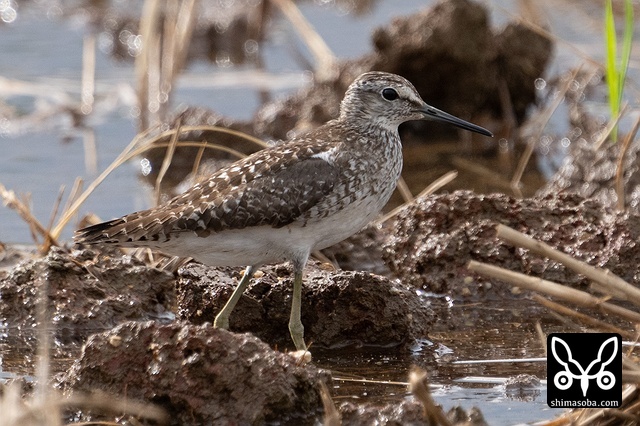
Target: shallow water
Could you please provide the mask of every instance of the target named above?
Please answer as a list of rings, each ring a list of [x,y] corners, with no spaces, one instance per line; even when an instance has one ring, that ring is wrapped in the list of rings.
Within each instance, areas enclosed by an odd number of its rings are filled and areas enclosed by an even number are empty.
[[[98,49],[96,61],[96,107],[81,128],[74,127],[70,115],[56,113],[62,108],[77,106],[80,96],[80,75],[82,56],[82,37],[86,31],[82,15],[64,19],[56,3],[21,3],[14,21],[0,25],[0,49],[4,59],[0,65],[0,99],[16,111],[18,119],[37,109],[42,115],[38,121],[0,120],[0,184],[21,194],[29,193],[34,214],[42,223],[47,224],[61,185],[65,186],[67,195],[75,179],[81,176],[88,184],[96,175],[90,164],[85,166],[85,154],[95,142],[98,171],[104,170],[136,134],[134,79],[132,62],[116,62]],[[249,119],[260,103],[256,85],[266,87],[273,96],[293,90],[305,83],[305,75],[289,50],[296,36],[287,24],[281,22],[275,26],[275,34],[264,48],[265,70],[278,78],[265,78],[246,68],[242,72],[228,68],[216,68],[205,62],[194,62],[179,79],[175,93],[175,105],[185,102],[208,107],[232,118]],[[389,22],[391,17],[411,13],[435,2],[431,1],[408,0],[397,2],[387,0],[373,3],[368,12],[355,16],[346,14],[331,1],[304,2],[300,8],[338,57],[356,57],[370,50],[369,36],[372,29]],[[603,51],[600,30],[600,3],[596,1],[546,0],[536,3],[541,22],[547,22],[553,34],[558,35],[555,58],[548,73],[552,76],[584,61],[586,57],[601,60]],[[93,212],[106,219],[151,206],[148,190],[136,177],[141,166],[132,162],[115,170],[103,185],[94,192],[81,209],[80,215]],[[30,242],[29,228],[13,211],[3,208],[0,212],[0,241],[16,243]],[[484,2],[490,7],[492,22],[497,29],[520,14],[519,3],[503,0]],[[430,173],[419,177],[412,185],[417,192],[442,173]],[[565,132],[566,118],[552,119],[553,132]],[[637,82],[638,64],[632,61],[629,76]],[[422,152],[412,158],[433,157],[431,152]],[[62,235],[66,240],[71,234],[72,223]],[[104,44],[103,37],[98,36],[98,48]]]
[[[437,297],[430,302],[442,318],[453,316],[457,318],[455,330],[443,329],[451,326],[449,320],[436,323],[428,338],[415,343],[409,348],[393,348],[351,347],[336,349],[311,348],[314,365],[331,371],[333,381],[330,391],[336,405],[346,401],[382,404],[395,402],[411,397],[407,389],[408,374],[412,367],[417,366],[427,371],[434,399],[447,410],[457,405],[468,411],[473,407],[479,407],[490,425],[508,425],[533,422],[552,418],[563,411],[550,409],[546,404],[546,388],[544,384],[514,395],[505,390],[503,383],[507,378],[522,374],[529,374],[544,380],[546,373],[546,364],[537,360],[529,362],[499,361],[518,359],[532,359],[544,357],[544,352],[531,321],[531,302],[513,300],[506,309],[503,303],[488,303],[469,305],[451,304],[445,299]],[[23,377],[29,382],[34,380],[36,360],[37,329],[22,330],[5,323],[0,326],[0,383],[15,377]],[[80,351],[80,344],[65,345],[53,339],[50,360],[50,369],[53,374],[66,371]],[[545,331],[557,331],[557,322],[541,312],[537,317]]]
[[[77,104],[80,97],[80,74],[84,28],[81,17],[63,19],[56,10],[40,5],[21,4],[15,21],[0,25],[0,51],[4,55],[0,65],[0,101],[5,102],[22,117],[36,109],[44,114],[39,121],[0,122],[0,184],[20,193],[30,193],[33,212],[40,221],[47,224],[61,184],[69,190],[78,175],[89,182],[96,176],[85,163],[85,154],[91,139],[95,140],[98,171],[103,170],[136,134],[134,80],[132,62],[116,62],[99,51],[96,66],[97,101],[95,113],[88,117],[83,129],[75,128],[68,115],[56,113],[59,109]],[[315,360],[318,365],[331,369],[336,377],[405,382],[411,365],[426,367],[436,388],[434,398],[446,408],[458,403],[466,409],[478,405],[491,425],[526,423],[550,418],[560,413],[547,407],[544,386],[528,400],[509,399],[500,385],[470,384],[459,380],[474,376],[506,377],[527,372],[544,379],[544,363],[474,365],[456,364],[436,358],[434,353],[459,360],[542,357],[542,351],[531,325],[523,321],[456,331],[437,331],[407,356],[394,350],[349,349],[317,352]],[[278,26],[279,35],[265,46],[266,70],[281,78],[265,78],[246,69],[240,73],[229,68],[216,69],[204,62],[193,63],[179,80],[175,100],[176,105],[182,102],[209,107],[225,115],[239,119],[249,119],[260,104],[256,86],[246,86],[251,80],[275,95],[288,92],[305,83],[305,73],[287,51],[289,39],[296,39],[286,24]],[[329,1],[304,2],[300,8],[338,57],[356,57],[368,51],[370,29],[388,22],[390,17],[410,13],[434,2],[413,0],[396,1],[386,0],[374,3],[370,12],[358,16],[344,15]],[[602,59],[601,6],[599,1],[545,0],[537,3],[552,32],[571,45],[559,40],[550,76],[586,60],[574,48],[597,60]],[[132,162],[112,173],[104,184],[95,191],[81,209],[81,215],[92,212],[106,219],[150,206],[149,191],[138,179],[139,164]],[[336,379],[332,391],[335,401],[368,399],[378,401],[398,400],[408,394],[403,384],[367,383]],[[8,325],[0,330],[0,381],[4,374],[33,374],[32,359],[24,359],[19,345],[6,343],[16,331]],[[30,241],[29,227],[12,210],[0,207],[0,242],[25,243]],[[517,1],[485,1],[491,8],[494,25],[502,25],[519,13]],[[415,178],[412,186],[419,190],[440,174],[428,173]],[[552,125],[557,133],[565,131],[566,119],[554,119]],[[58,371],[67,367],[69,359],[54,360],[53,369]],[[412,159],[432,155],[412,146]],[[630,77],[638,82],[638,63],[631,62]],[[28,83],[26,88],[4,80],[16,80]],[[70,238],[72,225],[62,234],[65,241]]]

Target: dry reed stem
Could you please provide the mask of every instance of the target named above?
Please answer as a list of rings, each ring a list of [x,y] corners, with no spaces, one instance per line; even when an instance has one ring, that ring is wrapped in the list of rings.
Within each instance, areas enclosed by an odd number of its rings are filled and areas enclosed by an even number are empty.
[[[72,188],[65,204],[62,210],[62,212],[63,212],[67,211],[78,196],[78,195],[82,188],[83,183],[83,179],[79,177],[77,177],[74,181]]]
[[[506,80],[503,77],[498,84],[498,95],[503,115],[504,128],[505,138],[511,138],[514,130],[518,128],[517,119]]]
[[[540,342],[545,354],[545,357],[547,354],[547,341],[545,333],[543,332],[542,327],[540,321],[536,321],[535,325],[535,329]]]
[[[399,177],[397,184],[397,189],[402,197],[405,203],[410,203],[414,201],[414,198],[406,182],[402,176]]]
[[[543,293],[568,301],[577,305],[593,309],[602,312],[617,315],[623,318],[636,323],[640,322],[640,313],[603,301],[599,298],[593,296],[588,293],[539,278],[530,276],[512,271],[492,265],[471,260],[467,266],[469,270],[480,274],[498,279],[522,288]]]
[[[635,137],[640,127],[640,117],[638,117],[631,131],[627,135],[621,147],[617,163],[615,185],[617,196],[617,209],[620,211],[624,211],[625,207],[625,196],[623,174],[624,176],[624,160],[632,141]]]
[[[265,148],[270,145],[260,139],[240,131],[218,126],[202,125],[198,125],[196,126],[182,126],[180,130],[184,133],[196,131],[219,133],[227,134],[241,138],[253,143],[263,148]],[[176,130],[174,128],[163,132],[153,137],[154,138],[147,143],[151,144],[160,139],[172,137]],[[144,133],[148,133],[150,130]]]
[[[91,33],[85,34],[83,38],[82,55],[81,88],[81,101],[80,112],[85,115],[87,115],[91,113],[93,109],[95,89],[96,48],[96,36],[92,31]]]
[[[164,118],[166,114],[166,108],[170,103],[171,94],[177,77],[184,67],[188,52],[188,47],[197,20],[196,9],[196,0],[184,0],[179,3],[175,1],[165,4],[164,12],[164,22],[162,26],[164,32],[160,34],[160,29],[156,27],[156,39],[161,40],[157,47],[160,58],[159,62],[158,87],[153,90],[159,94],[159,117]]]
[[[319,385],[320,389],[320,394],[324,412],[323,421],[323,426],[338,426],[342,425],[342,421],[341,416],[334,403],[331,398],[329,390],[324,381],[320,381]]]
[[[198,0],[183,0],[181,7],[178,13],[176,20],[177,33],[175,54],[173,62],[174,68],[172,72],[172,75],[175,81],[175,76],[184,69],[189,49],[188,49],[197,20],[197,10]]]
[[[626,338],[633,338],[633,333],[627,331],[606,322],[597,319],[585,314],[576,311],[563,305],[559,304],[539,295],[535,294],[531,297],[537,302],[549,309],[556,312],[561,315],[572,317],[589,325],[595,328],[605,330],[609,332],[617,333]]]
[[[63,212],[62,216],[54,228],[51,233],[54,240],[59,236],[66,225],[76,213],[80,206],[85,202],[88,197],[104,180],[113,170],[121,165],[129,153],[151,130],[146,131],[138,134],[106,169],[92,182],[83,193],[79,195],[69,208],[69,209]]]
[[[12,425],[41,424],[39,421],[44,414],[49,422],[56,418],[60,420],[62,410],[77,408],[100,410],[119,414],[125,413],[131,416],[140,417],[155,421],[164,424],[168,424],[169,418],[164,410],[156,406],[138,402],[100,393],[101,394],[83,395],[72,395],[68,397],[63,397],[55,395],[51,395],[44,404],[26,404],[22,407],[17,409],[19,412],[12,423],[7,423],[6,426]]]
[[[572,426],[587,426],[595,424],[598,420],[602,421],[602,419],[613,409],[605,408],[600,409],[583,409],[580,416],[572,422]],[[635,395],[637,389],[633,386],[629,386],[623,389],[623,393],[622,398],[623,404]]]
[[[63,213],[61,218],[51,232],[54,241],[58,238],[64,228],[88,197],[106,178],[115,169],[130,159],[138,155],[151,149],[167,146],[169,144],[154,144],[154,141],[166,137],[172,137],[176,133],[176,129],[163,132],[158,135],[146,143],[142,143],[154,129],[149,129],[136,135],[132,141],[127,146],[116,158],[74,201]],[[179,129],[183,132],[198,131],[207,131],[228,134],[239,137],[263,147],[268,145],[259,139],[241,132],[216,126],[184,126]],[[199,147],[204,146],[208,148],[221,150],[236,155],[240,158],[244,157],[245,155],[235,150],[222,146],[200,142],[196,143],[189,143],[179,142],[176,146],[194,146]],[[0,196],[3,195],[2,190],[5,188],[0,185]]]
[[[640,371],[637,371],[623,370],[622,374],[622,378],[623,382],[640,384]]]
[[[36,280],[37,284],[36,317],[37,331],[38,341],[36,374],[37,380],[34,392],[34,401],[37,405],[44,406],[50,398],[51,390],[48,385],[48,381],[50,376],[50,359],[51,339],[49,329],[49,315],[48,310],[49,294],[49,288],[48,275],[40,265]],[[55,418],[55,424],[60,424],[60,418]]]
[[[628,104],[626,101],[622,106],[619,113],[617,117],[612,118],[608,123],[604,130],[600,133],[600,137],[594,144],[593,149],[598,150],[606,141],[610,135],[614,128],[616,128],[619,122],[622,117],[626,112],[628,108]]]
[[[471,173],[476,174],[485,178],[490,182],[492,186],[506,190],[512,190],[511,182],[504,178],[497,172],[473,161],[468,160],[460,157],[452,157],[452,164],[459,169],[464,169]]]
[[[85,168],[87,173],[93,175],[97,174],[98,168],[98,158],[96,141],[95,136],[95,131],[91,128],[85,128],[82,132],[82,139],[84,151]]]
[[[551,247],[547,244],[536,240],[505,225],[499,224],[496,228],[498,237],[516,246],[528,249],[532,252],[559,262],[575,272],[601,284],[607,288],[611,288],[625,295],[627,299],[640,306],[640,289],[636,288],[609,271],[594,267],[576,259]]]
[[[50,238],[51,234],[50,232],[53,225],[56,217],[64,194],[65,187],[63,184],[60,188],[58,195],[54,203],[47,228],[47,233],[42,244],[40,248],[41,253],[47,253],[49,250],[53,242]]]
[[[375,225],[377,226],[385,222],[395,216],[401,211],[418,200],[434,193],[442,187],[454,180],[458,176],[458,172],[454,170],[446,173],[435,180],[424,189],[409,203],[405,203],[395,208],[374,222]]]
[[[204,152],[206,148],[206,145],[202,145],[198,150],[195,158],[193,163],[192,172],[191,172],[193,176],[197,176]]]
[[[316,78],[320,81],[327,80],[333,77],[336,71],[337,59],[331,50],[321,37],[300,11],[298,7],[290,0],[269,0],[278,7],[283,14],[291,23],[314,56],[316,63],[315,72]]]
[[[417,367],[413,367],[409,375],[409,389],[413,394],[421,403],[423,407],[423,416],[428,423],[434,425],[453,426],[442,410],[433,400],[429,387],[428,376],[426,371]]]
[[[161,184],[167,171],[168,170],[173,158],[178,140],[179,135],[181,131],[181,119],[178,119],[175,130],[172,136],[164,157],[159,171],[155,182],[155,186],[154,190],[155,194],[155,203],[157,206],[160,202],[161,192]]]
[[[17,197],[14,191],[5,189],[7,188],[0,183],[0,197],[5,205],[6,206],[16,211],[21,218],[30,226],[30,228],[42,237],[52,242],[52,244],[57,245],[57,237],[46,229],[32,214],[30,208]],[[33,236],[35,240],[35,235],[33,235]]]
[[[153,36],[157,31],[157,25],[160,12],[160,0],[146,0],[143,4],[139,26],[142,39],[142,51],[135,58],[135,68],[136,84],[138,99],[140,110],[139,131],[147,130],[149,126],[148,108],[149,92],[149,78],[152,73],[150,61],[151,61],[151,53],[150,53]]]

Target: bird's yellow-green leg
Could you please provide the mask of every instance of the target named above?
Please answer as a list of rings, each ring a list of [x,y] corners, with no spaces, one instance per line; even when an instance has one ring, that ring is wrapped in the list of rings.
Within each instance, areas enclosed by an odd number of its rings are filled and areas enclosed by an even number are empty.
[[[292,303],[289,324],[289,328],[290,334],[297,350],[308,350],[304,341],[304,327],[301,321],[301,307],[302,287],[303,267],[306,262],[306,256],[303,262],[294,261],[294,281]]]
[[[225,305],[215,318],[214,323],[214,327],[218,328],[227,329],[229,328],[229,319],[230,315],[249,283],[252,276],[253,276],[256,266],[248,266],[245,270],[244,274],[240,282]]]

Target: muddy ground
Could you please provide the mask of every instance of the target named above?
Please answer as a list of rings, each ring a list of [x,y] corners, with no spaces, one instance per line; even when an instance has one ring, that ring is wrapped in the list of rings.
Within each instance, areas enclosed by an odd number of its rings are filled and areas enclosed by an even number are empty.
[[[325,414],[319,386],[332,383],[331,373],[284,352],[292,347],[286,325],[290,309],[291,269],[286,264],[261,268],[231,317],[230,332],[214,329],[210,324],[238,281],[242,270],[231,268],[210,268],[190,261],[174,272],[159,269],[119,250],[77,248],[66,246],[26,260],[7,250],[0,276],[0,321],[26,330],[36,328],[37,298],[45,296],[55,343],[52,355],[74,359],[71,368],[56,378],[56,385],[66,393],[101,391],[159,405],[168,412],[171,424],[316,424]],[[591,264],[609,269],[632,283],[638,282],[640,225],[635,198],[630,197],[630,212],[616,213],[610,196],[612,154],[595,154],[578,142],[565,165],[537,197],[517,198],[502,194],[483,195],[464,190],[420,198],[380,226],[373,225],[323,253],[341,269],[313,260],[305,270],[302,317],[311,354],[320,349],[386,347],[401,355],[415,349],[415,342],[432,338],[432,333],[513,319],[509,310],[492,317],[470,308],[465,315],[452,314],[447,306],[438,311],[431,298],[434,294],[452,304],[518,301],[531,310],[515,320],[531,324],[540,314],[525,291],[471,273],[465,268],[469,260],[482,261],[578,288],[588,287],[588,281],[556,263],[505,244],[495,237],[495,225],[502,222]],[[400,73],[413,81],[425,99],[436,99],[443,109],[467,119],[491,124],[496,132],[505,131],[501,119],[507,104],[518,125],[527,119],[525,112],[535,100],[534,82],[543,72],[552,50],[551,41],[515,22],[498,31],[489,27],[486,10],[475,1],[450,0],[420,14],[396,19],[373,34],[374,51],[364,57],[341,63],[333,79],[318,81],[291,97],[267,104],[251,123],[234,123],[209,111],[190,107],[181,117],[182,124],[221,124],[269,139],[279,139],[317,125],[335,116],[344,90],[356,74],[371,69]],[[344,424],[428,424],[416,399],[379,406],[342,401],[337,407]],[[180,183],[191,168],[196,151],[183,150],[175,153],[170,186]],[[482,413],[453,408],[447,415],[458,424],[483,424]],[[421,124],[402,128],[403,135],[418,134],[422,139],[441,132]],[[633,194],[637,164],[634,145],[625,177]],[[76,414],[75,420],[114,419],[95,411]],[[151,154],[154,177],[165,153],[159,148]],[[206,134],[190,134],[185,139],[208,139]],[[217,157],[209,167],[216,167],[229,159]],[[27,349],[29,357],[35,353],[35,344]],[[498,95],[505,88],[509,101]],[[255,148],[234,146],[247,152]],[[607,165],[592,170],[593,163]]]

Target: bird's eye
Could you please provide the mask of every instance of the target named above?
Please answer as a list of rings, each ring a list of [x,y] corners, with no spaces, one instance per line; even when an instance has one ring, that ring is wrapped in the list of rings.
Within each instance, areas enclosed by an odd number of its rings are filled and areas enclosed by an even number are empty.
[[[392,88],[386,88],[382,90],[382,94],[383,98],[389,101],[391,101],[396,100],[399,96],[396,90]]]

